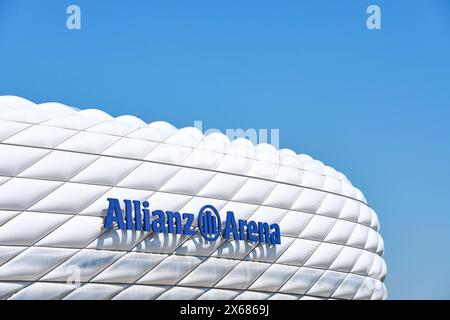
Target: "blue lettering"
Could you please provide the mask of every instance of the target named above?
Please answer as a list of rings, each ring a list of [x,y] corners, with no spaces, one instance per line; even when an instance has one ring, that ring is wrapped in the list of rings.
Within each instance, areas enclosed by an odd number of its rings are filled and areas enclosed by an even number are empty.
[[[181,215],[177,212],[170,212],[170,211],[166,213],[168,214],[167,215],[168,233],[174,233],[174,230],[176,234],[182,234],[181,219]],[[174,224],[175,226],[175,231],[174,228]]]
[[[104,228],[110,228],[113,226],[113,222],[117,223],[119,229],[125,229],[125,225],[122,213],[120,206],[119,200],[114,198],[108,198],[107,200],[109,203],[107,214],[107,215],[104,222]]]
[[[230,239],[231,232],[233,234],[233,238],[238,241],[239,237],[236,221],[234,215],[234,213],[230,211],[228,211],[227,214],[224,231],[223,235],[225,239]]]
[[[253,242],[257,242],[259,239],[260,238],[256,235],[253,234],[256,233],[258,229],[257,223],[254,221],[249,221],[247,224],[247,237],[249,241]]]
[[[184,227],[183,233],[184,235],[191,236],[195,235],[195,230],[191,229],[192,224],[194,220],[194,215],[189,213],[184,213],[182,217],[187,220],[186,221]]]
[[[156,210],[152,212],[153,217],[154,216],[158,216],[158,218],[153,221],[152,224],[152,228],[154,232],[159,233],[166,233],[165,214],[162,210]]]
[[[270,232],[268,223],[264,223],[260,222],[258,223],[259,237],[259,242],[262,243],[266,243],[266,242],[270,244],[271,243],[270,236]]]
[[[245,228],[247,225],[247,221],[245,220],[239,220],[239,240],[245,240]]]
[[[129,200],[124,200],[125,206],[125,211],[126,229],[129,230],[133,230],[133,225],[132,206],[132,202]]]
[[[150,220],[150,212],[148,208],[149,207],[149,203],[146,201],[144,201],[142,205],[143,205],[144,209],[143,207],[142,211],[144,215],[144,222],[143,229],[148,232],[152,231],[152,228]]]
[[[201,236],[208,241],[216,241],[220,236],[222,232],[221,218],[217,209],[210,205],[205,205],[200,209],[198,217],[198,230],[193,225],[195,216],[191,213],[183,213],[158,210],[150,211],[148,201],[141,202],[137,200],[123,200],[125,207],[125,216],[124,216],[118,199],[114,198],[108,198],[108,207],[107,214],[104,221],[104,228],[112,228],[115,222],[120,230],[143,230],[148,232],[181,234],[187,236],[195,236],[199,230]],[[227,239],[242,240],[258,243],[277,244],[281,244],[281,234],[279,225],[262,222],[248,221],[240,218],[237,223],[234,213],[228,210],[223,228],[223,238]],[[152,215],[155,219],[150,219]]]
[[[270,235],[270,242],[273,244],[281,244],[280,228],[278,224],[273,224],[269,226],[271,229],[275,229]]]
[[[140,201],[133,200],[135,216],[135,230],[141,230],[142,228],[142,224],[141,209],[141,205]]]

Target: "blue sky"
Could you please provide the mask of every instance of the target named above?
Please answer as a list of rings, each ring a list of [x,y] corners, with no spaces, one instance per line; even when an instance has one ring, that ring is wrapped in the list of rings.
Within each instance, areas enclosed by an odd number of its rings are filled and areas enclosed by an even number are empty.
[[[36,102],[56,101],[82,108],[99,108],[113,115],[137,114],[146,121],[166,120],[179,127],[192,126],[195,120],[203,120],[204,128],[280,128],[280,146],[308,154],[345,173],[353,183],[363,191],[370,204],[379,214],[388,267],[387,285],[391,299],[450,299],[450,2],[445,0],[399,1],[332,1],[266,1],[262,0],[228,1],[193,0],[187,1],[97,1],[0,0],[0,94],[20,95]],[[82,30],[66,29],[66,7],[71,4],[80,5],[82,13]],[[382,30],[366,29],[366,9],[369,4],[379,4],[382,14]]]

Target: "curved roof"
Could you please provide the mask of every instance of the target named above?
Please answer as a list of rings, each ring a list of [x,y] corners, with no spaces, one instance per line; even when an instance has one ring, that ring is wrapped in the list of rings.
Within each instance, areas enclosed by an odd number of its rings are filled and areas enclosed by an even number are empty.
[[[302,183],[294,181],[285,181],[288,183],[297,184],[319,189],[349,197],[365,203],[366,199],[360,190],[351,185],[345,175],[305,154],[299,154],[289,149],[282,149],[278,150],[270,144],[260,144],[254,145],[249,139],[239,138],[231,141],[225,134],[215,132],[205,136],[198,128],[188,127],[178,129],[169,123],[162,121],[147,123],[137,117],[129,115],[114,117],[98,109],[90,109],[82,110],[59,103],[50,102],[48,103],[36,104],[24,98],[13,96],[0,96],[0,121],[5,120],[73,130],[104,134],[174,145],[182,147],[194,148],[206,152],[213,152],[260,162],[265,164],[264,169],[259,172],[241,172],[257,177],[268,179],[274,179],[280,166],[299,169],[303,171]],[[205,168],[210,169],[210,164],[204,164]],[[6,139],[0,135],[0,140]],[[286,172],[286,176],[290,174]]]

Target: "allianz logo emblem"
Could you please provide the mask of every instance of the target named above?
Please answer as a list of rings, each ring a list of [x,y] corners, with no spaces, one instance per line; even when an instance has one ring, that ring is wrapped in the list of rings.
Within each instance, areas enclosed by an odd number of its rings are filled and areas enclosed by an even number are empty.
[[[194,225],[195,215],[192,213],[182,213],[170,211],[156,210],[151,211],[149,201],[127,200],[123,200],[125,211],[124,215],[119,200],[115,198],[108,198],[108,207],[107,214],[104,220],[104,228],[111,228],[116,227],[122,230],[133,230],[160,233],[170,233],[188,236],[194,236],[199,232],[204,239],[208,241],[215,241],[220,237],[229,240],[251,241],[255,243],[281,245],[280,228],[278,224],[271,224],[264,222],[260,222],[250,221],[242,219],[236,220],[234,212],[230,211],[227,212],[225,222],[222,224],[221,218],[217,209],[211,205],[205,205],[199,211],[197,218],[197,226]]]

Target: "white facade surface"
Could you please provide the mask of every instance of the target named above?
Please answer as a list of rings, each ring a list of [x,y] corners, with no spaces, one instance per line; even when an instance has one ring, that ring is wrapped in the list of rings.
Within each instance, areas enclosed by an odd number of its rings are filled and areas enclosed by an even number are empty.
[[[268,144],[253,145],[250,141],[242,138],[231,141],[223,134],[215,133],[205,136],[197,129],[191,127],[178,129],[166,122],[146,123],[134,116],[113,117],[97,109],[80,110],[57,103],[36,104],[25,99],[12,96],[0,96],[0,299],[319,299],[387,299],[387,291],[384,282],[387,270],[383,255],[384,246],[376,213],[368,205],[361,191],[354,187],[343,174],[308,156],[285,149],[279,150]],[[192,236],[104,228],[103,224],[108,205],[107,198],[130,199],[149,202],[151,208],[181,212],[198,212],[200,207],[209,204],[218,209],[221,217],[232,210],[238,218],[279,224],[281,232],[281,245],[269,245],[220,238],[213,242],[206,241],[199,234]]]

